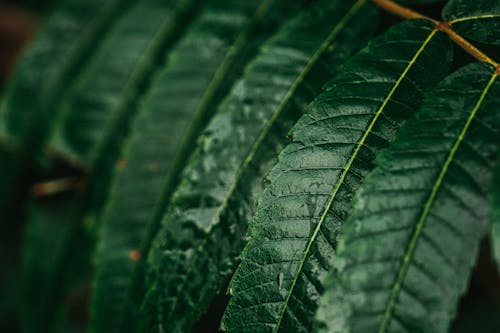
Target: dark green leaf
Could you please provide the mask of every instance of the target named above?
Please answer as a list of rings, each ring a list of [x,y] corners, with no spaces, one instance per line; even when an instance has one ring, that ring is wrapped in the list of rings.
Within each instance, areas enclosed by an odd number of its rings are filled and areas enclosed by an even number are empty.
[[[318,316],[326,325],[325,332],[447,332],[450,321],[454,316],[458,299],[465,290],[477,252],[479,243],[486,230],[489,212],[487,196],[493,166],[500,140],[500,83],[491,65],[475,63],[456,72],[443,81],[426,99],[421,109],[401,130],[395,143],[377,157],[377,167],[366,179],[355,200],[351,214],[341,232],[334,273],[328,282],[328,289]]]
[[[120,143],[127,131],[129,121],[135,113],[137,101],[148,87],[152,75],[163,63],[165,55],[172,44],[182,33],[192,15],[193,7],[198,7],[195,0],[143,0],[138,2],[116,23],[74,87],[69,95],[61,104],[62,119],[56,124],[54,133],[49,142],[49,150],[78,165],[94,168],[101,159],[113,160],[112,156],[116,154]]]
[[[326,0],[319,2],[284,25],[274,37],[263,45],[261,53],[247,68],[242,79],[237,83],[208,126],[182,175],[182,181],[163,220],[162,227],[154,242],[147,261],[149,272],[147,282],[148,290],[143,310],[148,316],[148,329],[182,332],[189,331],[214,297],[222,290],[235,266],[236,257],[244,243],[243,239],[256,197],[261,192],[263,175],[269,170],[290,126],[302,113],[306,104],[319,92],[321,87],[343,61],[369,38],[376,15],[374,8],[363,1]]]
[[[151,240],[147,232],[147,226],[154,231],[178,175],[200,130],[214,111],[214,107],[227,92],[241,72],[243,65],[255,54],[255,50],[260,41],[272,32],[277,24],[297,9],[298,1],[292,3],[288,0],[237,1],[211,0],[169,54],[166,66],[157,74],[151,85],[150,91],[140,105],[138,117],[132,124],[131,134],[116,172],[116,179],[110,193],[110,201],[105,210],[96,258],[97,271],[95,275],[92,305],[92,320],[93,332],[124,331],[123,324],[132,325],[130,317],[124,318],[126,302],[129,298],[140,253],[146,253]]]
[[[96,47],[109,28],[127,7],[131,0],[113,0],[109,1],[93,0],[67,0],[47,19],[37,37],[24,55],[20,65],[10,83],[0,110],[0,138],[12,144],[21,144],[26,149],[30,151],[40,148],[47,131],[46,127],[58,116],[54,107],[56,101],[65,90],[70,82],[80,72],[82,65]]]
[[[31,198],[28,203],[26,220],[29,221],[25,234],[21,280],[21,316],[23,327],[23,332],[59,332],[63,313],[62,301],[71,286],[84,280],[83,275],[76,276],[67,270],[63,272],[60,267],[66,267],[71,260],[73,267],[77,267],[78,272],[85,271],[84,266],[88,266],[89,248],[85,249],[80,246],[89,242],[84,239],[92,236],[84,225],[79,224],[78,212],[78,200],[74,194],[65,194],[52,197],[42,198]],[[74,247],[68,248],[68,243],[72,243]]]
[[[352,197],[364,177],[372,167],[372,161],[377,152],[391,141],[402,122],[409,117],[420,104],[424,93],[446,75],[451,61],[451,46],[446,36],[436,30],[430,22],[417,20],[405,22],[390,29],[347,63],[333,81],[327,84],[323,93],[309,106],[308,111],[291,130],[292,142],[280,153],[279,161],[268,176],[270,183],[262,196],[250,230],[250,242],[243,252],[241,262],[230,285],[231,299],[223,320],[223,328],[229,332],[310,332],[319,297],[323,290],[323,279],[335,254],[338,230],[344,220]]]
[[[174,9],[173,2],[145,0],[134,4],[113,27],[90,61],[82,75],[78,77],[78,83],[72,86],[71,92],[65,95],[65,102],[56,103],[68,107],[69,102],[81,95],[88,97],[87,101],[101,105],[101,110],[93,109],[87,105],[67,111],[63,110],[62,124],[66,124],[71,115],[82,118],[82,122],[78,126],[78,130],[89,131],[85,133],[98,133],[99,127],[87,127],[91,122],[84,123],[85,116],[96,115],[100,117],[113,111],[120,99],[125,100],[138,96],[131,93],[132,86],[137,88],[143,77],[149,77],[149,70],[155,67],[155,56],[160,56],[164,50],[162,42],[167,42],[173,33],[181,33],[173,27],[177,22],[172,19],[184,17],[193,2],[185,0]],[[70,207],[61,203],[59,207],[47,206],[42,202],[31,209],[32,213],[27,220],[29,224],[37,222],[39,216],[52,215],[50,223],[59,225],[61,230],[68,230],[61,235],[49,232],[40,236],[40,243],[34,243],[35,237],[26,242],[25,249],[51,247],[51,243],[64,244],[54,249],[56,258],[66,258],[65,254],[80,255],[80,247],[93,248],[93,238],[77,238],[84,220],[93,221],[106,196],[109,179],[108,165],[104,164],[107,157],[111,162],[120,151],[115,147],[103,157],[104,162],[92,160],[94,167],[98,166],[98,173],[94,170],[87,182],[88,186],[84,192],[75,194]],[[68,289],[65,277],[74,268],[84,272],[88,265],[89,256],[82,255],[87,261],[87,265],[70,260],[58,260],[48,263],[46,268],[36,264],[43,259],[27,261],[23,268],[31,275],[24,289],[32,292],[39,291],[32,297],[42,299],[45,304],[34,307],[35,311],[44,308],[52,315],[46,316],[46,323],[39,327],[51,327],[54,323],[52,314],[60,310],[61,299]],[[49,281],[57,284],[57,292],[50,288],[38,288],[37,278]],[[114,119],[120,126],[121,132],[126,132],[126,128],[128,117],[120,113],[121,119]],[[110,142],[118,144],[121,138],[116,135],[111,139],[106,136],[95,143]],[[71,210],[71,218],[57,210]],[[59,134],[64,127],[60,124],[54,126]],[[137,80],[124,86],[124,82],[126,78]],[[83,242],[78,247],[75,238]],[[38,252],[32,250],[34,258]],[[133,65],[140,69],[132,70]],[[33,229],[42,232],[43,228]],[[134,113],[127,109],[129,114]]]
[[[500,44],[500,2],[496,0],[450,0],[447,4],[443,11],[443,17],[450,22],[454,30],[463,35],[472,39],[485,43]]]

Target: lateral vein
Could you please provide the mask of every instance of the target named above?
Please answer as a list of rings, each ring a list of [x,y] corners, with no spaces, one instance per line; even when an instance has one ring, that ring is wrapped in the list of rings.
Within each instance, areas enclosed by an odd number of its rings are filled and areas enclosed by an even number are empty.
[[[500,14],[489,14],[485,15],[481,15],[471,16],[453,19],[447,22],[451,25],[455,23],[466,21],[476,20],[485,19],[500,18]]]

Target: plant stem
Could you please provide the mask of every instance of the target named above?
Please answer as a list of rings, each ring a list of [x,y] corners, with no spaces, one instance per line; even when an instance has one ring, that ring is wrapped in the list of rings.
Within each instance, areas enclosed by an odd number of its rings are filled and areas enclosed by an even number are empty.
[[[394,2],[390,0],[372,0],[376,5],[386,11],[406,19],[424,19],[432,22],[437,25],[439,21],[433,19]]]
[[[437,28],[445,33],[458,45],[471,55],[480,61],[488,63],[494,66],[498,70],[500,66],[499,64],[490,58],[480,50],[469,42],[464,38],[453,30],[448,22],[440,22],[437,26]]]
[[[496,72],[500,74],[500,64],[493,60],[464,38],[453,30],[449,22],[443,22],[431,18],[396,3],[391,0],[372,0],[376,5],[386,11],[406,19],[425,19],[435,24],[437,29],[447,34],[454,42],[479,61],[488,63],[492,65],[496,68]]]

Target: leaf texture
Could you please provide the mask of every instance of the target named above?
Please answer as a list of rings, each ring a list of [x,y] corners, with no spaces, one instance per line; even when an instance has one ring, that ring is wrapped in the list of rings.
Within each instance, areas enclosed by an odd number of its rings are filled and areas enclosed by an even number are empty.
[[[334,273],[328,280],[328,288],[317,316],[327,325],[323,332],[447,332],[450,321],[454,316],[458,299],[465,290],[478,249],[478,245],[486,230],[489,212],[487,194],[500,139],[500,83],[492,67],[486,64],[474,63],[452,74],[427,96],[421,109],[401,130],[394,144],[377,157],[377,167],[366,179],[355,200],[351,215],[342,229]]]
[[[445,34],[436,31],[431,23],[420,20],[405,22],[388,30],[345,64],[342,70],[308,108],[308,112],[301,118],[291,131],[292,142],[280,153],[278,162],[268,176],[269,183],[259,201],[259,205],[251,225],[250,241],[241,255],[241,262],[230,285],[231,299],[223,319],[223,329],[229,332],[311,332],[319,297],[323,290],[323,281],[335,254],[338,230],[345,219],[351,199],[364,177],[372,167],[372,161],[377,152],[391,141],[402,122],[409,117],[420,104],[424,93],[446,75],[451,61],[451,46]]]
[[[157,331],[182,332],[189,331],[214,297],[222,290],[234,268],[236,257],[243,245],[246,228],[254,206],[255,197],[261,192],[263,175],[267,172],[291,125],[303,111],[305,105],[319,92],[320,88],[342,62],[370,37],[371,23],[377,18],[375,9],[361,1],[329,1],[319,2],[284,25],[274,37],[264,44],[259,55],[246,69],[244,75],[221,105],[202,137],[182,176],[180,185],[174,194],[148,258],[147,264],[149,271],[147,281],[148,290],[143,307],[149,322],[148,328]]]
[[[482,42],[500,45],[500,1],[452,0],[450,0],[447,4],[443,11],[443,17],[450,22],[454,30],[467,37]]]
[[[91,309],[93,332],[107,332],[118,329],[122,331],[131,324],[131,317],[124,318],[126,302],[130,302],[130,295],[133,285],[140,253],[146,253],[151,240],[149,235],[156,229],[163,209],[195,139],[218,103],[241,73],[243,65],[254,56],[259,42],[272,32],[279,23],[298,8],[299,1],[268,0],[251,2],[244,0],[236,1],[217,0],[209,2],[168,56],[167,65],[156,76],[147,95],[139,108],[139,113],[132,126],[130,139],[126,142],[123,156],[117,167],[116,178],[110,193],[110,200],[104,212],[96,257],[96,268]]]
[[[79,274],[84,271],[83,266],[88,266],[89,248],[83,248],[91,234],[83,225],[75,225],[78,221],[77,207],[78,201],[75,194],[64,195],[42,198],[32,198],[28,200],[26,212],[28,222],[24,241],[25,245],[23,249],[21,279],[20,312],[23,332],[56,332],[61,331],[61,326],[64,315],[62,306],[63,298],[71,286],[82,281],[84,277]],[[78,267],[78,276],[67,270],[62,272],[61,267],[67,266],[69,261],[73,262],[73,267]],[[74,247],[68,251],[68,242],[72,242]]]
[[[155,70],[162,65],[165,55],[172,44],[182,33],[183,27],[187,26],[192,15],[195,4],[195,0],[143,0],[137,2],[114,26],[101,46],[68,96],[61,104],[62,117],[55,127],[55,131],[50,139],[48,149],[74,164],[89,168],[95,168],[100,159],[114,160],[109,155],[117,151],[120,143],[127,131],[129,121],[135,113],[137,101],[145,91]]]
[[[22,60],[9,84],[0,112],[0,138],[9,144],[20,145],[32,152],[41,145],[47,133],[47,128],[57,116],[55,105],[56,101],[65,90],[74,77],[78,75],[82,67],[107,31],[125,10],[132,1],[128,0],[113,0],[109,1],[91,0],[69,0],[63,2],[46,21],[43,25],[37,37],[25,53]]]

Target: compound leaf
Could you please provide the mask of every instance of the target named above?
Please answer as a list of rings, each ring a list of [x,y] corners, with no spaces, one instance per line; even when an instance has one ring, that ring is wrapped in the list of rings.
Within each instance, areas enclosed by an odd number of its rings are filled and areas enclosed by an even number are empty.
[[[446,75],[451,62],[451,46],[446,36],[427,21],[418,20],[405,22],[392,28],[376,39],[343,66],[343,70],[331,81],[309,107],[307,112],[292,129],[292,142],[280,153],[279,160],[268,176],[269,184],[259,201],[259,206],[251,225],[250,240],[242,255],[242,260],[230,285],[231,299],[223,320],[223,329],[229,332],[310,332],[319,297],[323,290],[323,279],[335,254],[337,232],[344,220],[352,197],[364,177],[372,167],[372,160],[379,150],[391,142],[398,128],[419,106],[425,92]]]

